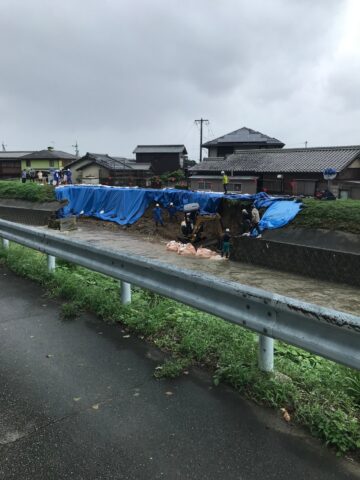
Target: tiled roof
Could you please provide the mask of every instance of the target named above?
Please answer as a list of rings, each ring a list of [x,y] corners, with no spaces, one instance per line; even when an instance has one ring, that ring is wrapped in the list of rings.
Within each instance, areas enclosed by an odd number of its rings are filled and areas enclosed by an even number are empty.
[[[187,154],[186,150],[185,145],[138,145],[133,152],[134,153],[182,153]]]
[[[112,157],[106,154],[86,153],[88,154],[80,160],[84,161],[88,160],[88,162],[77,169],[81,170],[85,168],[89,165],[95,163],[109,170],[115,171],[132,170],[150,170],[150,163],[142,164],[144,163],[138,163],[138,165],[134,159],[128,159],[124,157]]]
[[[277,146],[281,147],[284,146],[284,143],[275,138],[266,135],[259,132],[246,127],[243,127],[239,129],[203,144],[204,147],[215,146],[219,146],[227,144],[235,144],[239,143],[248,144],[260,144]]]
[[[76,160],[76,156],[68,153],[67,152],[52,150],[44,149],[46,150],[36,151],[31,153],[23,157],[23,159],[63,159]]]
[[[198,172],[218,172],[222,170],[238,172],[267,173],[284,173],[288,172],[299,173],[315,173],[322,172],[327,168],[332,168],[338,171],[342,171],[351,161],[360,156],[360,146],[346,146],[344,147],[324,147],[310,148],[288,149],[272,149],[240,150],[222,160],[217,158],[213,160],[210,157],[205,161],[193,167],[189,170],[195,174]]]
[[[0,151],[0,160],[14,160],[19,159],[24,156],[30,154],[34,152],[32,151]]]

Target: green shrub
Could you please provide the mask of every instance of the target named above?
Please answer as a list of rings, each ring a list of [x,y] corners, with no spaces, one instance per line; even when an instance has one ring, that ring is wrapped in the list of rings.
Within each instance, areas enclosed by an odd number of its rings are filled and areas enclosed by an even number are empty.
[[[30,201],[33,202],[41,202],[52,201],[56,200],[55,195],[55,190],[53,186],[49,185],[44,185],[31,182],[27,182],[24,184],[19,181],[0,181],[0,198],[7,198]]]

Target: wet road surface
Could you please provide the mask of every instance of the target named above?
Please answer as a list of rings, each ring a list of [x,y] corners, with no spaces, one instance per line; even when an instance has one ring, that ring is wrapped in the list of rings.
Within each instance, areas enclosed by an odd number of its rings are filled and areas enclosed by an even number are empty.
[[[102,246],[116,250],[137,254],[190,269],[201,271],[241,283],[302,300],[311,303],[338,310],[360,315],[360,297],[358,287],[313,279],[285,272],[277,271],[254,265],[229,261],[212,261],[205,259],[179,256],[173,252],[166,251],[166,240],[159,238],[156,243],[151,236],[147,238],[126,230],[107,230],[95,224],[88,225],[80,222],[80,229],[70,232],[56,233],[72,238],[89,242],[98,246]]]
[[[162,361],[162,355],[146,343],[128,335],[118,326],[106,325],[89,314],[72,321],[60,321],[59,304],[47,298],[38,286],[0,267],[0,478],[6,480],[122,480],[188,479],[195,480],[354,480],[360,478],[356,465],[338,458],[294,427],[282,421],[279,415],[245,401],[236,393],[224,386],[214,387],[208,374],[194,370],[177,380],[155,380],[152,374],[156,365]]]

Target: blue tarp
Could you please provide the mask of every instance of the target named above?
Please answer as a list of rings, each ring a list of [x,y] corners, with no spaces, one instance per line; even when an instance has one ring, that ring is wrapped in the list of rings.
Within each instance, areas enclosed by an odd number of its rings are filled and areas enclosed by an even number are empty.
[[[265,212],[259,223],[260,232],[266,229],[274,229],[282,227],[286,225],[292,221],[299,212],[302,207],[302,203],[298,203],[294,201],[274,201]]]
[[[173,189],[162,190],[154,189],[127,188],[99,186],[69,185],[56,188],[56,196],[58,200],[68,199],[68,205],[63,208],[59,215],[65,217],[71,215],[81,215],[94,217],[115,222],[121,225],[129,225],[135,223],[152,203],[159,202],[162,208],[167,208],[172,201],[178,211],[183,211],[184,204],[193,203],[198,203],[202,214],[216,213],[221,199],[225,197],[235,200],[252,200],[257,208],[270,207],[264,215],[262,221],[274,205],[283,204],[283,208],[279,210],[279,220],[281,215],[280,227],[292,220],[296,214],[292,206],[289,210],[289,220],[286,222],[286,204],[299,205],[282,199],[271,197],[263,192],[252,195],[241,194],[225,195],[221,193],[201,192]],[[271,216],[270,220],[265,220],[263,228],[278,228],[274,226],[266,226],[276,224],[276,217]]]

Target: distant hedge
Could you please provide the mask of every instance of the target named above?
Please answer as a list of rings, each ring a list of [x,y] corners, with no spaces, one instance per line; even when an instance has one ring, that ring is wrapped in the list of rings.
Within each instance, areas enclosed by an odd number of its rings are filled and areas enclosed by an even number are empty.
[[[34,202],[41,202],[52,201],[56,200],[54,187],[50,185],[44,185],[31,182],[21,183],[17,180],[15,181],[0,181],[0,199],[3,198],[23,200]]]

